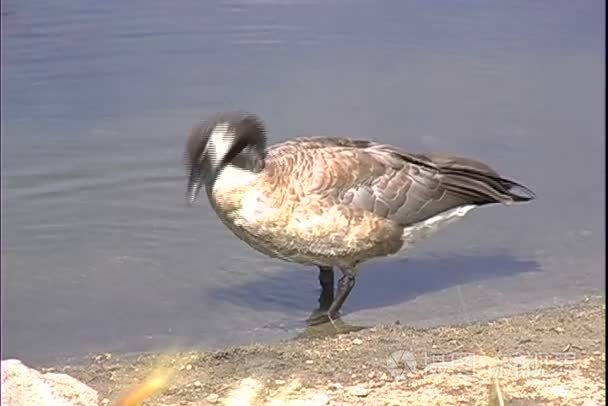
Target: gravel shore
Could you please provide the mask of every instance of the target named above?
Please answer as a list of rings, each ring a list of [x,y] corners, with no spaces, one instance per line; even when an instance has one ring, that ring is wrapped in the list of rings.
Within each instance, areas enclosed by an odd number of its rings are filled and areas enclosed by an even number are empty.
[[[144,405],[210,405],[214,404],[253,405],[336,405],[467,404],[544,405],[548,404],[589,405],[605,403],[605,297],[595,297],[577,304],[477,324],[421,329],[398,325],[383,325],[356,331],[343,324],[325,326],[309,330],[297,339],[275,344],[258,344],[229,348],[222,351],[178,352],[125,356],[107,353],[92,355],[79,365],[68,365],[42,370],[69,374],[98,391],[101,404],[114,404],[129,395],[133,398],[139,393],[149,392]]]

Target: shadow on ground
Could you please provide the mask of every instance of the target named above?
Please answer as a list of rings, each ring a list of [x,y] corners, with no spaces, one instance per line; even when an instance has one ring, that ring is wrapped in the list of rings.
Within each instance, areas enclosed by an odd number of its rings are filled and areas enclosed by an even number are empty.
[[[505,277],[523,273],[540,271],[540,266],[537,261],[519,259],[510,255],[466,256],[455,256],[424,258],[412,258],[391,262],[370,262],[361,267],[357,283],[345,305],[345,311],[349,313],[363,309],[370,309],[403,303],[425,294],[472,282]],[[241,285],[220,288],[211,292],[213,299],[228,302],[258,310],[279,311],[289,313],[295,311],[311,311],[316,308],[320,289],[317,277],[318,273],[317,269],[287,265],[282,272]],[[336,270],[336,279],[340,277],[340,272]]]

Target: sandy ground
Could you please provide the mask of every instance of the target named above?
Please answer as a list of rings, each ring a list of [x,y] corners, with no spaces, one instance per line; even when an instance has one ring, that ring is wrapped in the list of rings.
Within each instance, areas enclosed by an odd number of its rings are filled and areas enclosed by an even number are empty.
[[[258,405],[338,405],[465,404],[546,405],[599,405],[605,403],[605,297],[587,299],[579,304],[477,324],[427,329],[415,329],[399,325],[385,325],[359,330],[343,324],[324,326],[309,330],[295,340],[269,345],[258,344],[211,352],[176,352],[125,357],[107,353],[91,355],[83,364],[44,369],[69,374],[96,389],[103,404],[114,404],[131,390],[131,397],[139,391],[152,392],[155,385],[160,389],[143,401],[144,405],[205,405],[209,404]]]

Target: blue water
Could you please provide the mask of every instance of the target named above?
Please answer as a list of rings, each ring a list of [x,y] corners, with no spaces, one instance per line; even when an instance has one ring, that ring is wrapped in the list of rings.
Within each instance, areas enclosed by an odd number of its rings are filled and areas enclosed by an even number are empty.
[[[572,1],[236,1],[210,2],[15,0],[2,2],[2,358],[17,357],[34,362],[98,351],[145,351],[177,346],[212,347],[293,337],[302,331],[302,321],[316,305],[317,271],[267,258],[240,242],[217,220],[204,199],[193,209],[184,204],[185,173],[181,158],[187,131],[203,116],[219,110],[239,107],[260,114],[268,123],[271,143],[304,134],[346,135],[392,143],[413,151],[449,152],[479,158],[533,189],[539,197],[533,203],[509,207],[485,207],[415,249],[408,261],[371,262],[362,268],[358,283],[344,309],[348,323],[364,325],[395,321],[421,326],[485,319],[578,300],[587,295],[604,294],[605,2],[597,0]]]

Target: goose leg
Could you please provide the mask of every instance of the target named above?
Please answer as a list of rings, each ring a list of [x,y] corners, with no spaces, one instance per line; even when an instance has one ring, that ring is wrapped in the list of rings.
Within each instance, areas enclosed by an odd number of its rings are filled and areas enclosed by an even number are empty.
[[[349,295],[353,288],[355,284],[355,280],[356,272],[354,268],[339,268],[343,274],[339,281],[337,292],[337,295],[329,308],[328,313],[330,320],[337,318],[339,311]]]
[[[319,266],[319,280],[321,287],[321,292],[319,296],[319,307],[309,316],[308,320],[309,324],[314,325],[323,323],[328,320],[327,314],[330,307],[334,300],[334,273],[332,267],[323,266]]]
[[[321,293],[319,297],[319,311],[327,311],[332,303],[334,299],[334,273],[332,267],[319,266],[319,280],[321,287]]]

